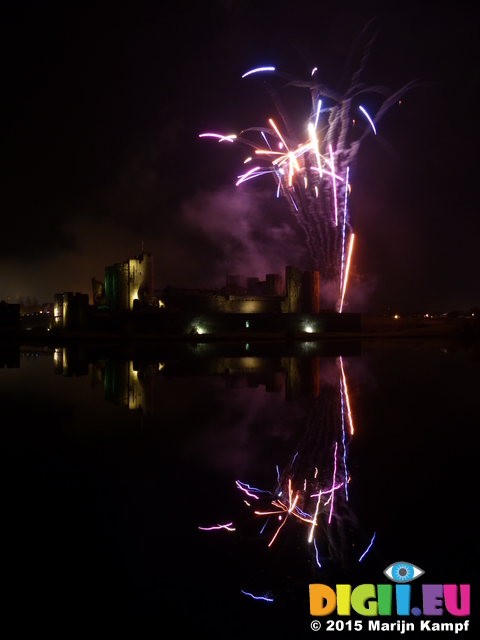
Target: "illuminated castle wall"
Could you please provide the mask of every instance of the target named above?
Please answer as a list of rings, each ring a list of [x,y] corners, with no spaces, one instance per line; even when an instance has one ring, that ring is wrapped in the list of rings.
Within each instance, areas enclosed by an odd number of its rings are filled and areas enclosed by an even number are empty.
[[[283,278],[278,274],[267,274],[266,281],[262,283],[258,282],[258,278],[248,278],[244,276],[227,276],[227,283],[223,290],[207,291],[188,289],[178,289],[170,287],[164,290],[161,296],[166,306],[182,312],[193,312],[237,314],[254,314],[319,313],[320,293],[320,277],[318,271],[303,271],[294,266],[287,266],[285,273],[285,285]],[[255,291],[263,291],[260,295]]]
[[[142,306],[148,302],[153,297],[154,285],[154,266],[153,255],[149,253],[142,253],[142,254],[124,262],[115,264],[105,268],[105,303],[110,309],[115,311],[124,310],[131,310],[137,305]],[[138,299],[138,303],[134,302]]]
[[[53,326],[57,328],[72,329],[80,329],[85,327],[87,323],[89,307],[89,298],[88,294],[68,292],[63,293],[58,293],[54,295],[54,303]]]

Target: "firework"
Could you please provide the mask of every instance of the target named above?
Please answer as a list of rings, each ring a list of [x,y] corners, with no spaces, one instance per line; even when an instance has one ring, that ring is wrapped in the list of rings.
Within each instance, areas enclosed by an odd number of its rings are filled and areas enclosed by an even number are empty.
[[[222,525],[217,525],[209,527],[198,527],[200,531],[201,530],[206,531],[219,530],[224,529],[230,531],[235,531],[235,528],[232,527],[232,522]]]
[[[261,600],[269,602],[273,602],[273,598],[269,597],[268,595],[260,596],[256,596],[251,593],[241,590],[241,593],[250,597],[255,600]]]
[[[350,242],[347,261],[345,268],[345,274],[343,283],[342,292],[339,309],[340,313],[342,312],[347,283],[348,281],[348,277],[353,247],[354,238],[354,234],[352,233],[350,238]]]
[[[336,305],[340,312],[343,308],[348,272],[345,253],[346,236],[354,237],[348,214],[347,197],[349,190],[349,169],[363,140],[369,135],[377,136],[376,126],[387,110],[398,102],[403,93],[414,85],[415,81],[394,92],[382,86],[367,87],[358,80],[365,66],[376,34],[372,33],[372,23],[368,23],[355,41],[350,60],[360,48],[360,42],[367,40],[361,52],[360,61],[352,77],[349,88],[343,95],[317,82],[317,68],[313,68],[310,79],[303,81],[278,71],[273,66],[255,68],[243,74],[242,79],[261,72],[282,78],[289,86],[310,91],[312,107],[308,122],[302,123],[303,139],[294,134],[286,113],[276,92],[270,89],[274,104],[285,126],[280,128],[271,117],[266,127],[249,127],[237,135],[207,134],[201,135],[217,138],[219,142],[240,142],[254,150],[258,165],[237,177],[236,185],[270,173],[275,180],[277,197],[283,197],[304,233],[312,265],[319,271],[323,280],[337,283],[340,299]],[[372,117],[358,101],[367,94],[381,96],[382,102]],[[365,126],[357,126],[354,134],[352,113],[355,109],[361,112]],[[350,239],[349,261],[353,244]],[[337,205],[343,201],[343,208]]]
[[[369,545],[363,554],[360,556],[359,561],[360,563],[372,546],[375,539],[376,533],[376,532],[374,533]]]

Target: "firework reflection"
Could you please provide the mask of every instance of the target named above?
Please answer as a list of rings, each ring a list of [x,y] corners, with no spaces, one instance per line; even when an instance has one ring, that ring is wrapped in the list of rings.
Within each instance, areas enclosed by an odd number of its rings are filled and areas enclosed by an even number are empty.
[[[242,544],[251,544],[255,555],[261,554],[262,545],[264,557],[261,564],[275,562],[275,582],[279,581],[279,564],[287,566],[296,565],[295,571],[300,571],[299,554],[303,557],[303,574],[307,568],[315,577],[320,572],[332,570],[348,570],[370,551],[373,539],[367,549],[364,535],[360,534],[356,517],[349,501],[348,449],[354,435],[354,410],[349,394],[349,377],[347,364],[341,356],[333,360],[316,357],[308,358],[282,358],[282,364],[286,374],[285,396],[287,401],[302,404],[308,408],[303,430],[286,462],[272,470],[272,486],[268,488],[256,486],[255,477],[236,479],[235,485],[248,513],[241,521],[228,524]],[[259,593],[273,586],[264,578],[250,576],[247,580],[253,580],[253,585],[243,584],[249,593]],[[282,587],[278,586],[277,592],[282,593]],[[356,542],[362,546],[359,552]],[[288,581],[283,579],[283,587]]]

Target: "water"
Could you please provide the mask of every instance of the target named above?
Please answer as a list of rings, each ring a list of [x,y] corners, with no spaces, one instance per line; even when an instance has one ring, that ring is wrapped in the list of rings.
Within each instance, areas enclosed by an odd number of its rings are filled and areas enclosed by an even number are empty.
[[[421,603],[421,583],[474,583],[479,569],[476,512],[480,371],[479,347],[397,342],[389,343],[311,343],[282,346],[246,344],[94,349],[72,347],[55,350],[24,347],[2,352],[2,362],[11,366],[1,370],[4,543],[3,574],[8,593],[5,608],[18,628],[41,629],[64,634],[79,628],[161,633],[172,624],[175,631],[221,638],[276,638],[311,637],[308,584],[388,584],[382,571],[398,560],[418,565],[426,574],[412,585],[412,606]],[[239,489],[236,480],[267,492],[250,496]],[[317,505],[319,489],[323,490],[311,543],[309,538]],[[201,530],[226,523],[233,530]]]

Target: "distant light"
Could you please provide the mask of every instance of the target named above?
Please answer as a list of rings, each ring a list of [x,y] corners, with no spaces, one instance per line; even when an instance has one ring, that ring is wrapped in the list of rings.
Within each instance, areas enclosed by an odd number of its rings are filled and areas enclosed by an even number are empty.
[[[246,343],[245,348],[247,350],[249,350],[249,343]]]
[[[259,67],[261,68],[256,68],[249,71],[242,75],[242,78],[244,78],[251,74],[259,72],[268,71],[275,71],[275,67]]]
[[[245,327],[248,328],[249,328],[249,321],[246,321],[245,323]]]
[[[398,319],[399,317],[399,315],[394,315],[394,319]]]
[[[203,334],[204,332],[203,328],[199,327],[197,327],[197,333],[199,334]]]
[[[313,332],[313,328],[311,326],[307,326],[306,325],[305,330],[307,333],[311,333]]]

